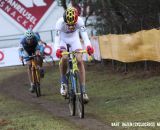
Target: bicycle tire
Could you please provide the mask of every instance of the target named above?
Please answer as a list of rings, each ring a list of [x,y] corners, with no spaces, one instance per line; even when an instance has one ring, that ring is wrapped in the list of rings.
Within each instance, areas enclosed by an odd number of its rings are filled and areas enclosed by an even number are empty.
[[[75,72],[76,84],[76,101],[77,111],[80,118],[84,118],[84,105],[83,94],[83,90],[81,84],[80,86],[79,73],[77,72]]]
[[[69,106],[70,114],[71,116],[75,116],[76,110],[76,101],[75,103],[76,99],[75,93],[74,95],[72,91],[69,95]]]
[[[35,86],[36,96],[39,97],[41,96],[40,81],[40,74],[38,69],[36,70],[35,71],[35,82],[36,80]]]
[[[36,96],[39,97],[41,96],[41,91],[39,82],[38,84],[37,82],[35,86]]]
[[[69,74],[68,77],[68,87],[69,93],[68,94],[69,98],[69,102],[68,102],[70,114],[71,116],[75,116],[76,110],[76,97],[74,89],[73,91],[74,85],[73,87],[74,83],[72,82],[76,82],[74,80],[74,78],[72,74]]]

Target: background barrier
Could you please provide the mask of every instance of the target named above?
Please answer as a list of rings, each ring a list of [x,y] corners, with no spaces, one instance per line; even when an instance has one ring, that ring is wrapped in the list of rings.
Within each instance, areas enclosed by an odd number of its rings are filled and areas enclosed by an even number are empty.
[[[101,54],[101,58],[104,59],[112,59],[124,62],[133,62],[146,60],[157,61],[159,62],[160,60],[160,30],[153,29],[151,30],[145,31],[141,31],[133,34],[117,35],[110,34],[110,35],[99,36],[99,42]]]
[[[21,65],[22,65],[22,64],[19,59],[18,48],[19,47],[9,47],[11,48],[6,48],[0,49],[0,67],[12,66]],[[52,60],[58,60],[58,59],[55,55],[55,51],[53,45],[53,43],[48,43],[50,44],[46,44],[52,49],[46,48],[45,52],[46,51],[47,53],[51,53],[51,56],[54,58],[49,60],[51,61]]]
[[[101,61],[101,59],[108,59],[115,60],[127,63],[131,62],[144,61],[155,61],[160,62],[160,30],[154,29],[150,30],[146,30],[131,34],[117,35],[113,34],[100,36],[98,37],[94,36],[90,38],[91,42],[92,45],[95,51],[93,56],[95,60]],[[18,57],[18,47],[12,47],[12,46],[8,48],[1,48],[0,51],[0,67],[16,65],[20,65],[21,64]],[[54,42],[51,42],[47,45],[51,46],[52,50],[52,54],[53,60],[60,60],[55,56],[56,50],[54,50]],[[88,60],[88,56],[84,54],[84,60],[86,61]],[[3,39],[4,41],[8,39]],[[83,41],[82,44],[83,46]]]

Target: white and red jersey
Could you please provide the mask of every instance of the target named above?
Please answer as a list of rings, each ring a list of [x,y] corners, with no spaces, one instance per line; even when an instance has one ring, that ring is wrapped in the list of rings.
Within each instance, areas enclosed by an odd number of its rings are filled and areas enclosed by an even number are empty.
[[[80,32],[83,42],[84,40],[84,45],[86,46],[91,45],[84,23],[83,19],[80,17],[78,17],[77,23],[70,28],[70,26],[66,24],[63,18],[63,17],[59,19],[56,24],[56,29],[55,44],[55,48],[57,49],[63,47],[67,48],[66,47],[66,44],[70,44],[73,51],[77,50],[78,49],[82,49],[82,46],[80,41],[79,32]]]

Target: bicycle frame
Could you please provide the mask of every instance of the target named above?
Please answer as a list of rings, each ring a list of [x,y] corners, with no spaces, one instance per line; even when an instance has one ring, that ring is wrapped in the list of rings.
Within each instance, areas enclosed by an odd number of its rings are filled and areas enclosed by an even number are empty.
[[[40,74],[39,69],[37,64],[37,60],[36,62],[35,57],[38,57],[35,55],[31,56],[29,56],[31,59],[31,74],[32,78],[31,76],[33,82],[35,86],[35,89],[37,97],[41,96],[40,83]]]
[[[31,67],[32,73],[32,81],[35,83],[40,83],[40,73],[39,75],[37,64],[34,58],[30,60],[32,61],[31,62],[32,68]],[[35,70],[35,74],[34,72]]]
[[[70,69],[72,73],[75,73],[75,71],[79,71],[77,64],[77,60],[75,54],[78,53],[87,53],[86,50],[82,50],[80,51],[76,52],[78,51],[68,52],[63,52],[62,55],[68,55],[69,57],[68,61],[69,61],[68,65],[69,63],[69,71]],[[60,62],[61,64],[61,61]]]
[[[40,74],[39,69],[37,64],[37,60],[36,62],[35,57],[38,57],[36,55],[32,55],[32,56],[25,57],[28,58],[28,57],[32,59],[30,59],[31,63],[31,79],[34,84],[36,92],[37,97],[41,96],[40,83]],[[22,59],[22,63],[24,67],[24,62]]]
[[[74,80],[78,80],[77,79],[73,79],[74,76],[75,78],[75,74],[78,73],[79,73],[79,69],[77,64],[77,60],[75,54],[78,53],[87,53],[87,51],[86,50],[82,50],[80,51],[76,52],[78,51],[68,52],[63,52],[62,55],[68,55],[69,59],[68,60],[68,70],[67,75],[69,75],[73,78],[71,79],[72,81],[72,90],[74,90],[74,93],[77,94],[78,94],[75,87],[76,85],[74,81]]]

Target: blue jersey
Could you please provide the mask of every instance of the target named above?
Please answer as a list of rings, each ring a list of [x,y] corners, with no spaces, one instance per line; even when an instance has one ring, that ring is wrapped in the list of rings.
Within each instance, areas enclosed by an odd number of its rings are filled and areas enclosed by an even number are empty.
[[[33,37],[33,40],[31,44],[28,44],[26,38],[24,37],[22,38],[20,44],[20,48],[23,48],[29,55],[33,55],[31,54],[35,53],[36,50],[38,50],[39,46],[38,42],[39,40],[36,35]]]
[[[35,35],[38,41],[42,40],[41,39],[41,38],[38,32],[35,32]]]

